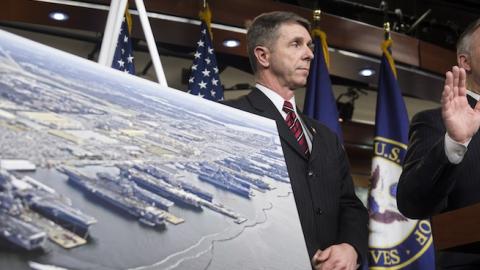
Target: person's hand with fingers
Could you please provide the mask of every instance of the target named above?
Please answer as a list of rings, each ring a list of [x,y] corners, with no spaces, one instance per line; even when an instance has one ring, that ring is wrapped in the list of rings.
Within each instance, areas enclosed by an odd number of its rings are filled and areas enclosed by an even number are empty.
[[[336,245],[332,245],[324,250],[318,250],[312,258],[311,262],[315,270],[355,270],[357,267],[357,260],[358,256],[355,250],[351,245],[346,243]]]
[[[328,258],[331,250],[327,248],[328,249],[322,250],[317,250],[311,260],[311,263],[315,270],[320,270],[322,265]]]
[[[480,127],[480,101],[476,104],[475,108],[471,108],[468,102],[466,94],[466,73],[464,69],[454,66],[452,70],[447,72],[445,81],[444,90],[442,94],[442,118],[448,134],[453,140],[459,143],[464,143],[470,140]]]

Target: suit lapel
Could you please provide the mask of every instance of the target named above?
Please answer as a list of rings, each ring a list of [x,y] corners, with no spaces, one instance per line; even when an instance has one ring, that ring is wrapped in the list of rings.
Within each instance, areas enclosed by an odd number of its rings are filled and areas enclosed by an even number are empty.
[[[312,148],[311,151],[310,161],[312,161],[319,157],[320,152],[322,152],[318,150],[323,148],[319,145],[322,141],[324,141],[319,138],[320,134],[319,133],[315,128],[311,120],[306,117],[302,114],[300,116],[305,124],[306,127],[310,132],[312,136],[311,139]]]
[[[257,110],[257,114],[276,121],[277,126],[280,138],[285,142],[301,156],[306,159],[300,148],[300,146],[296,139],[294,135],[290,130],[281,114],[267,96],[266,96],[259,90],[255,88],[247,95],[247,98],[254,109]]]

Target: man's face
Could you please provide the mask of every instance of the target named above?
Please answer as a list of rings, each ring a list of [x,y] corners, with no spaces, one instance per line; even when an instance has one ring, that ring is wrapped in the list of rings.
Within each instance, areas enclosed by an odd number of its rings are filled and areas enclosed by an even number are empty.
[[[278,39],[272,43],[270,50],[270,70],[277,79],[280,84],[293,90],[306,85],[307,79],[309,73],[310,63],[313,58],[312,48],[311,50],[312,40],[309,33],[304,27],[297,23],[284,23],[277,30]]]
[[[466,70],[472,77],[476,86],[480,86],[480,28],[479,28],[471,35],[470,53],[469,57],[470,71]]]

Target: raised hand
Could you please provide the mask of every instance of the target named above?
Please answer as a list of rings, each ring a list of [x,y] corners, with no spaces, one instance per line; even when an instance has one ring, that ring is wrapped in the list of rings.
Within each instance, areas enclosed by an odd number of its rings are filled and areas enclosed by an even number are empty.
[[[448,134],[455,142],[464,143],[469,141],[479,128],[480,124],[480,101],[476,104],[475,108],[471,108],[468,102],[466,94],[466,73],[464,69],[454,66],[451,71],[447,71],[445,81],[444,90],[442,94],[442,118]]]

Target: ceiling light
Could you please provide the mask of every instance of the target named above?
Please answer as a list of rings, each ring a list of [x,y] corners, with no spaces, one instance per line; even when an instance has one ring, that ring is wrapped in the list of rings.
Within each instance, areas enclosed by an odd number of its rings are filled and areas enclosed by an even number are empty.
[[[361,58],[361,54],[360,56],[359,54],[348,51],[342,50],[339,49],[338,52],[343,55],[352,57],[357,58]]]
[[[371,68],[364,68],[359,71],[359,75],[365,77],[369,77],[374,75],[376,71]]]
[[[65,21],[69,19],[69,17],[66,13],[62,12],[55,11],[50,13],[49,12],[49,17],[54,20],[59,21]]]
[[[232,48],[234,47],[238,47],[240,45],[240,41],[235,39],[227,39],[223,41],[223,45],[226,47]]]

